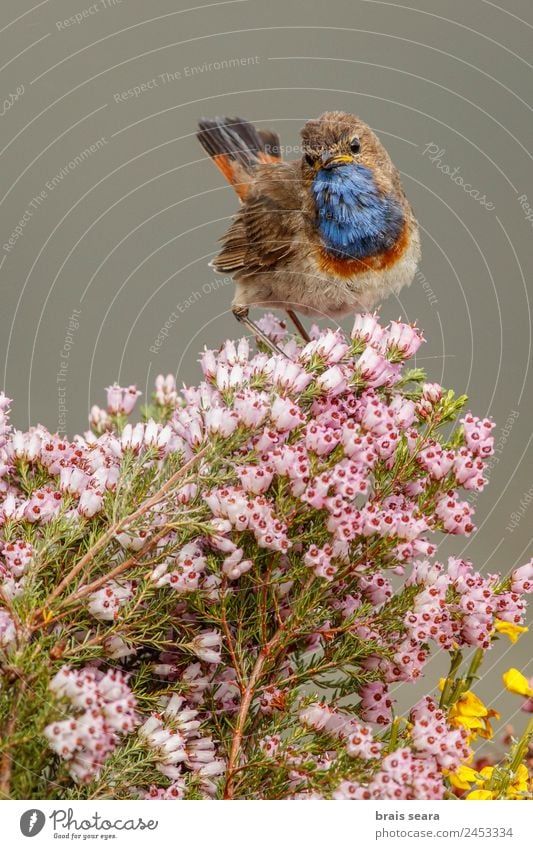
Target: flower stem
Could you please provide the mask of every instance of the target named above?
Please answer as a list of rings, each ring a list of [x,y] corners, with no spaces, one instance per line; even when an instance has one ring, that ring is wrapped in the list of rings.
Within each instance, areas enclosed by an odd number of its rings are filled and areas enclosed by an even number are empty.
[[[244,692],[234,732],[228,764],[224,793],[224,799],[234,799],[234,789],[233,782],[241,747],[244,730],[257,683],[260,679],[263,672],[263,667],[282,638],[285,629],[280,628],[273,637],[260,651]]]
[[[114,536],[161,501],[179,478],[186,474],[207,452],[211,446],[206,444],[198,453],[173,474],[160,488],[156,493],[142,504],[134,512],[115,523],[104,533],[75,565],[51,593],[41,608],[35,612],[35,616],[42,616],[52,603],[83,569],[107,544]]]

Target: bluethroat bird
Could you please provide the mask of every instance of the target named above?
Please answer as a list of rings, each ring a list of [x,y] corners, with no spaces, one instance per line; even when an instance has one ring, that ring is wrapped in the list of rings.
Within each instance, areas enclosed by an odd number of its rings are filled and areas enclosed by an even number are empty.
[[[242,118],[201,119],[197,138],[238,195],[241,205],[222,241],[222,249],[210,264],[218,271],[233,275],[236,288],[232,305],[233,315],[272,348],[276,347],[248,316],[250,306],[268,306],[285,310],[305,340],[309,338],[295,310],[310,316],[340,317],[353,312],[369,310],[385,296],[412,282],[420,255],[419,227],[402,187],[398,171],[375,133],[357,116],[334,110],[306,123],[301,132],[302,157],[295,161],[282,161],[278,134],[258,128]]]

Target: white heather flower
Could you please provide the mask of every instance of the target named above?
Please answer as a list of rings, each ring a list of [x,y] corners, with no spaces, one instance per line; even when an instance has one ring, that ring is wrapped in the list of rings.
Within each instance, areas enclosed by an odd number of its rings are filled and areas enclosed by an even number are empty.
[[[125,582],[121,585],[112,580],[91,595],[89,597],[88,609],[91,614],[102,621],[112,621],[117,618],[119,610],[126,602],[130,600],[133,594],[132,586],[130,582]]]
[[[425,340],[421,332],[413,325],[407,324],[400,321],[391,321],[390,326],[386,332],[386,337],[387,347],[398,351],[406,359],[412,357]]]
[[[156,377],[155,384],[155,390],[156,401],[159,406],[165,406],[174,407],[177,400],[177,394],[176,381],[174,375],[168,374],[166,377],[160,374]]]
[[[111,425],[111,419],[108,413],[97,405],[92,405],[89,416],[89,423],[92,429],[97,433],[101,433],[108,429]]]
[[[5,610],[0,610],[0,647],[4,649],[9,649],[14,646],[16,637],[16,631],[14,623],[10,615]]]
[[[234,431],[238,424],[238,417],[234,412],[222,407],[214,407],[206,411],[204,418],[206,427],[211,434],[219,434],[224,437],[230,436]]]
[[[316,383],[325,391],[332,394],[338,394],[346,389],[347,383],[345,375],[339,366],[331,366],[318,377]]]
[[[133,426],[128,423],[124,428],[121,435],[121,444],[123,449],[125,450],[129,449],[135,452],[138,452],[144,441],[144,437],[145,427],[143,423],[138,423]]]
[[[217,664],[221,662],[221,650],[222,642],[220,633],[216,631],[205,631],[193,639],[190,645],[193,652],[200,659],[208,663]]]
[[[108,637],[104,640],[103,645],[106,656],[112,659],[119,659],[136,654],[137,653],[137,649],[129,647],[125,642],[120,635],[114,634]]]
[[[365,313],[356,315],[351,334],[352,339],[358,340],[372,346],[377,346],[381,340],[384,332],[379,322],[376,314]]]
[[[80,514],[86,518],[91,518],[102,509],[103,503],[103,494],[91,489],[86,489],[82,494],[78,506],[78,510]]]

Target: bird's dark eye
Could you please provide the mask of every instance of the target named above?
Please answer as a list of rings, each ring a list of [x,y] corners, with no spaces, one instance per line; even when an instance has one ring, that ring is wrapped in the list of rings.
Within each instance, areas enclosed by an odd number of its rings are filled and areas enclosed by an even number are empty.
[[[317,157],[309,153],[305,153],[305,159],[308,165],[313,167],[316,161]]]
[[[356,137],[354,137],[350,142],[350,148],[353,153],[357,153],[359,152],[361,147],[360,140]]]

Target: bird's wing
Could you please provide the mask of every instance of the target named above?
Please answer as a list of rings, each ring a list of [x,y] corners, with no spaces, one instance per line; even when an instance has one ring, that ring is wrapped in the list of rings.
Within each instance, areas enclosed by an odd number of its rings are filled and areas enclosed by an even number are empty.
[[[219,271],[230,273],[240,272],[240,278],[268,270],[273,270],[277,264],[297,250],[298,236],[303,230],[301,186],[296,168],[291,162],[281,164],[260,166],[257,170],[257,176],[231,226],[221,240],[223,245],[222,249],[211,265]]]

